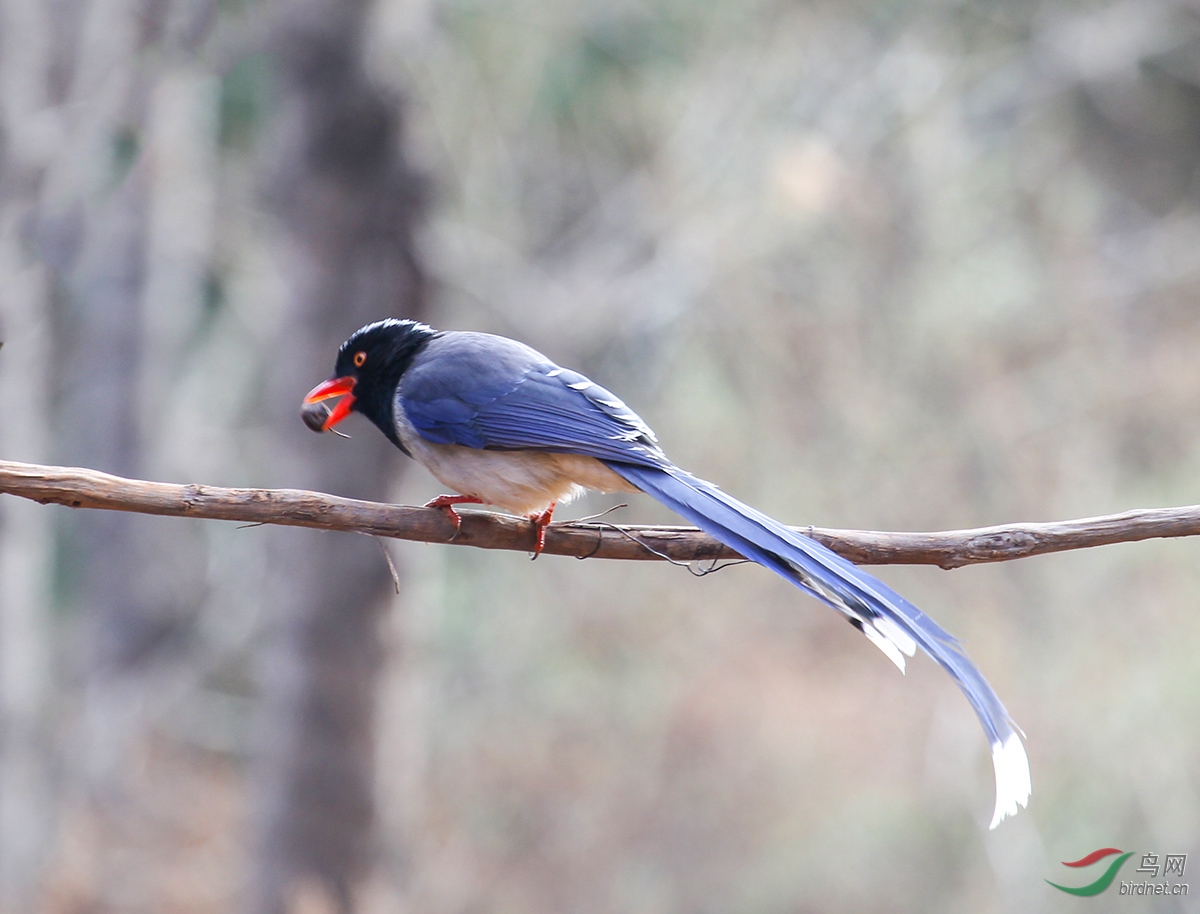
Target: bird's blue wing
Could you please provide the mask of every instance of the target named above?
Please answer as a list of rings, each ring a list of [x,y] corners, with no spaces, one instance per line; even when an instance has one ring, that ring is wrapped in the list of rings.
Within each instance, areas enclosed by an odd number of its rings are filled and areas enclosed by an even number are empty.
[[[435,444],[453,444],[480,449],[511,450],[545,450],[648,465],[662,465],[666,462],[649,427],[615,395],[578,373],[558,366],[534,350],[513,340],[481,333],[447,333],[433,340],[404,376],[397,392],[397,407],[421,437]]]

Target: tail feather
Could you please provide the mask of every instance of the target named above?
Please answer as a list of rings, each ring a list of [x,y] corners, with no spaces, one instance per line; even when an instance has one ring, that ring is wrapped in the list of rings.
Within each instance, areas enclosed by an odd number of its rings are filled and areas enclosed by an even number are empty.
[[[918,645],[952,676],[975,711],[989,739],[997,785],[996,806],[991,828],[1026,804],[1031,790],[1027,756],[1016,728],[997,695],[952,635],[888,586],[814,540],[796,532],[719,490],[716,486],[675,467],[662,468],[605,461],[613,471],[740,554],[767,567],[841,613],[904,672],[906,655],[911,657]]]

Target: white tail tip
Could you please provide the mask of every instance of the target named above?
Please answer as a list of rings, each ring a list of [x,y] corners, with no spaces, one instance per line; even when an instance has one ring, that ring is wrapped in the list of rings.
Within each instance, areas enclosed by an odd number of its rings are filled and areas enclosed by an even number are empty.
[[[860,629],[865,636],[893,662],[903,675],[906,671],[905,658],[898,646],[874,625],[871,620],[867,620]]]
[[[989,827],[993,830],[1007,816],[1015,815],[1020,807],[1026,807],[1031,791],[1031,778],[1027,755],[1020,738],[1016,733],[1011,733],[1003,743],[992,745],[992,756],[996,780],[996,805],[993,819]]]

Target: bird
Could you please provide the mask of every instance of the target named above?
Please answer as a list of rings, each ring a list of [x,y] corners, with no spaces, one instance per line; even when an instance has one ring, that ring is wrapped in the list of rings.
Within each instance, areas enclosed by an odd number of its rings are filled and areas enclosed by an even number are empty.
[[[733,498],[716,486],[676,466],[665,454],[650,427],[617,396],[580,373],[560,366],[522,342],[489,333],[437,330],[414,320],[387,318],[359,328],[338,348],[333,375],[305,395],[301,410],[305,423],[317,431],[330,431],[353,411],[363,415],[403,452],[425,466],[438,481],[454,491],[429,501],[459,524],[455,504],[486,504],[532,519],[536,530],[535,556],[540,551],[555,508],[587,490],[646,493],[734,551],[772,571],[841,614],[903,672],[918,646],[953,679],[978,717],[989,743],[996,781],[996,801],[990,829],[1028,804],[1032,780],[1021,731],[957,639],[892,588],[810,537]]]

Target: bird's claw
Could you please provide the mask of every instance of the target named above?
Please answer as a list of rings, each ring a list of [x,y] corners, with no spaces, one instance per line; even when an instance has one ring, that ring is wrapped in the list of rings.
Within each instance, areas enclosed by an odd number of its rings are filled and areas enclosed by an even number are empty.
[[[556,502],[552,502],[546,510],[538,514],[530,516],[530,519],[535,526],[535,540],[534,553],[532,557],[535,560],[544,551],[546,530],[550,523],[556,506]]]
[[[455,531],[449,540],[453,541],[461,533],[462,518],[454,509],[453,505],[462,504],[482,504],[481,499],[473,496],[449,495],[440,495],[425,504],[425,508],[437,508],[443,511],[447,517],[454,525]]]

